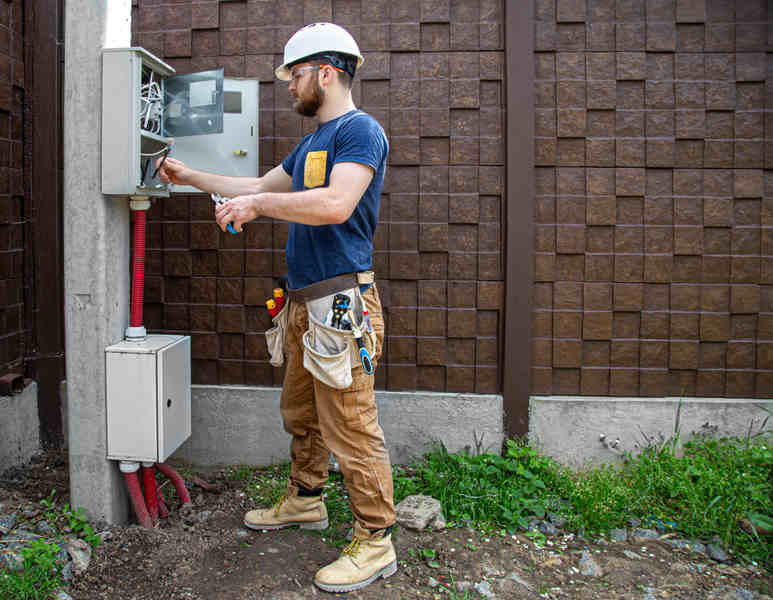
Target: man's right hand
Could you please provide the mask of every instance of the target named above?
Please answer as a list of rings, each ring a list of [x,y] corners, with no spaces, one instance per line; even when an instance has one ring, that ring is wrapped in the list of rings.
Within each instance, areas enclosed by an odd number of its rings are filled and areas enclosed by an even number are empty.
[[[188,185],[192,170],[181,161],[168,156],[161,166],[163,157],[159,157],[156,161],[156,169],[160,164],[159,175],[160,180],[165,184],[173,183],[180,185]]]

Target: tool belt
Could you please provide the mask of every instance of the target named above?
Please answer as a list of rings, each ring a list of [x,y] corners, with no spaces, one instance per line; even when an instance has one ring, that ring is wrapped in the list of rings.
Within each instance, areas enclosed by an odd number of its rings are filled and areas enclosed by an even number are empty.
[[[373,271],[362,271],[364,272],[344,274],[311,284],[302,288],[288,290],[288,295],[291,300],[298,302],[304,302],[316,300],[342,291],[363,285],[372,284],[375,279]]]

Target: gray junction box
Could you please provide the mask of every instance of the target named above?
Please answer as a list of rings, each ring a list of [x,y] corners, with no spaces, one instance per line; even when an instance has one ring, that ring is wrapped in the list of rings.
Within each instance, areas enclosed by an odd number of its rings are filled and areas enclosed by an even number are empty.
[[[143,342],[123,341],[106,348],[107,458],[113,460],[163,462],[191,435],[191,380],[190,337],[174,335],[148,335]]]

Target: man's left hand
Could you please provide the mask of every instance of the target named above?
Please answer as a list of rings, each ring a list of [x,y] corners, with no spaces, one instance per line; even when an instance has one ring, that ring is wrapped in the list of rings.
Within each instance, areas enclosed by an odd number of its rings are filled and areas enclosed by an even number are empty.
[[[235,197],[220,205],[216,206],[215,211],[216,222],[224,233],[229,223],[232,223],[234,229],[237,233],[242,232],[244,224],[260,216],[257,209],[257,195],[244,195]]]

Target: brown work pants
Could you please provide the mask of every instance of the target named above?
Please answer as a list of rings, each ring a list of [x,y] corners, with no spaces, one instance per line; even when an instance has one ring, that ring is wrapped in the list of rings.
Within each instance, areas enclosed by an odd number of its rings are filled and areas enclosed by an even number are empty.
[[[352,384],[349,388],[341,390],[330,387],[314,378],[303,366],[303,349],[302,336],[308,328],[308,316],[305,304],[291,301],[285,337],[285,361],[286,369],[281,399],[281,412],[285,429],[291,436],[291,480],[307,489],[321,488],[327,480],[329,459],[331,450],[338,461],[349,493],[351,506],[355,518],[364,528],[381,529],[392,525],[395,520],[392,472],[382,429],[379,424],[374,395],[374,376],[365,374],[359,364],[352,371]],[[384,330],[382,309],[375,283],[363,295],[378,340],[373,357],[374,366],[381,353]]]

